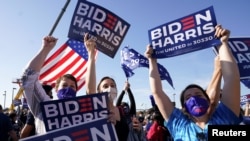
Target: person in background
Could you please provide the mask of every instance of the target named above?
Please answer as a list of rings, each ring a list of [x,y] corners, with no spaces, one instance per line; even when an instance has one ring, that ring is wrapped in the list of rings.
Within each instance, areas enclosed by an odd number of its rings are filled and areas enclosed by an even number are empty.
[[[250,121],[249,108],[249,101],[247,101],[245,105],[245,113],[244,111],[241,107],[241,116],[242,120],[240,124],[241,125],[250,125]]]
[[[117,106],[115,106],[114,102],[117,96],[117,86],[115,81],[113,78],[106,76],[102,78],[99,82],[97,86],[96,85],[96,76],[95,57],[96,49],[97,45],[93,38],[89,38],[89,34],[85,34],[84,37],[84,42],[85,46],[87,49],[88,53],[88,57],[86,77],[86,93],[88,94],[92,94],[104,92],[108,92],[109,96],[109,110],[110,114],[109,117],[109,121],[113,123],[115,126],[116,131],[117,135],[119,141],[127,141],[129,130],[126,120],[125,121],[123,117],[122,119],[122,114]]]
[[[129,132],[127,141],[142,141],[145,139],[145,135],[143,130],[142,121],[141,123],[137,117],[136,119],[136,105],[134,97],[132,91],[131,91],[129,82],[125,82],[125,84],[124,88],[118,98],[116,102],[116,106],[120,108],[121,108],[122,114],[123,112],[122,117],[125,117],[126,120],[129,128]],[[126,102],[122,102],[124,96],[127,91],[128,96],[130,101],[129,100],[130,105]],[[144,120],[144,117],[143,118]]]
[[[134,97],[132,91],[131,91],[129,82],[125,82],[125,84],[124,88],[121,93],[117,99],[116,104],[116,106],[121,106],[123,109],[125,115],[129,115],[130,117],[130,118],[136,115],[136,105]],[[129,103],[123,102],[122,101],[124,96],[127,91],[127,93],[130,101],[130,105],[127,104]]]
[[[239,114],[240,116],[240,77],[238,67],[233,56],[229,47],[228,46],[228,42],[230,31],[221,27],[221,25],[217,25],[215,28],[215,37],[220,38],[221,44],[218,48],[223,80],[224,80],[223,89],[222,88],[223,95],[221,98],[220,102],[216,107],[212,114],[208,112],[210,105],[210,100],[208,95],[204,89],[198,85],[194,84],[189,85],[183,90],[181,94],[180,101],[182,108],[181,110],[174,107],[170,99],[163,90],[161,81],[157,66],[157,59],[152,58],[153,49],[148,45],[144,55],[149,59],[149,77],[150,87],[155,100],[158,107],[165,121],[164,125],[167,127],[174,140],[183,140],[187,141],[206,140],[208,133],[208,125],[238,125],[240,121]]]
[[[154,110],[153,106],[152,108],[149,108],[146,113],[144,121],[144,128],[145,136],[147,136],[147,132],[148,132],[153,123],[152,115],[153,115]]]
[[[15,110],[13,112],[12,110],[9,114],[9,117],[14,130],[18,139],[20,138],[20,134],[21,130],[23,127],[23,125],[20,125],[18,121],[18,116]],[[9,140],[12,141],[12,139]]]
[[[150,95],[150,98],[151,104],[154,110],[152,114],[152,124],[149,129],[147,133],[146,137],[148,141],[172,141],[172,139],[171,135],[166,127],[164,127],[164,120],[159,110],[157,104],[156,106],[155,101],[152,95]]]
[[[164,126],[164,120],[160,112],[158,111],[154,111],[153,116],[152,114],[152,119],[153,121],[152,125],[149,129],[147,133],[147,136],[146,137],[148,141],[172,141],[172,138],[167,128],[165,127]]]
[[[24,138],[35,135],[35,119],[33,115],[29,109],[27,116],[26,122],[24,126],[21,131],[20,137],[21,139]],[[53,99],[52,88],[52,86],[48,85],[43,85],[43,88],[48,96],[51,98],[49,99]]]
[[[27,100],[28,105],[35,119],[36,134],[42,134],[46,133],[45,126],[43,120],[42,111],[41,113],[40,103],[42,102],[51,100],[50,96],[47,95],[40,82],[38,78],[39,78],[41,68],[44,63],[47,56],[51,50],[55,47],[57,40],[58,39],[52,36],[45,36],[43,39],[41,48],[40,49],[36,55],[30,61],[25,69],[21,78],[21,86],[24,90],[24,94]],[[65,74],[61,76],[56,80],[55,89],[58,99],[63,99],[76,97],[77,89],[78,91],[77,81],[75,77],[73,75],[69,74]]]
[[[245,105],[245,109],[244,116],[249,117],[250,117],[249,111],[250,107],[249,101],[247,101]]]
[[[9,117],[3,113],[3,109],[1,105],[0,106],[0,141],[8,141],[9,137],[13,140],[11,141],[18,141],[18,138],[16,133],[13,128],[12,124]]]

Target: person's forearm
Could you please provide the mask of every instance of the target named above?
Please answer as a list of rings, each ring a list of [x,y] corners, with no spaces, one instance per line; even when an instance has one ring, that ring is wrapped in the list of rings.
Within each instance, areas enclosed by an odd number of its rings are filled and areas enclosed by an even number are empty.
[[[20,138],[24,138],[29,136],[31,132],[34,127],[34,126],[27,124],[25,124],[25,125],[22,129],[21,131]]]
[[[40,71],[43,65],[46,58],[50,51],[50,49],[48,48],[41,48],[36,56],[28,63],[27,68],[30,68],[35,71],[38,72]]]
[[[136,115],[136,105],[134,97],[132,92],[130,88],[127,89],[127,90],[130,101],[130,114],[132,115]]]
[[[238,67],[227,43],[222,43],[222,44],[219,50],[219,54],[221,63],[222,72],[224,83],[222,92],[223,97],[222,95],[221,101],[235,113],[235,115],[239,115],[240,111],[240,77]]]
[[[96,74],[95,59],[95,54],[96,53],[93,52],[89,53],[89,58],[87,64],[88,62],[86,77],[86,90],[87,94],[91,94],[96,93]]]
[[[152,93],[160,93],[157,91],[161,91],[162,89],[162,85],[160,75],[158,70],[157,61],[156,59],[149,59],[149,76],[150,86]]]
[[[249,116],[249,104],[246,104],[245,113],[244,114],[245,116]]]
[[[219,61],[220,61],[218,57],[216,57],[215,60],[214,70],[211,81],[210,82],[208,86],[206,91],[210,99],[210,104],[214,106],[216,106],[220,98],[221,90],[221,82],[222,76],[221,67]]]
[[[122,90],[122,91],[118,97],[117,99],[116,106],[120,106],[122,102],[123,97],[125,93],[125,90]]]

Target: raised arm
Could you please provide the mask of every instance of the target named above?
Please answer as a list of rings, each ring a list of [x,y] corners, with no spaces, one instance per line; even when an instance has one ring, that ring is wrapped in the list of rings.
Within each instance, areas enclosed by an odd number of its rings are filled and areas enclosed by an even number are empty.
[[[124,96],[125,93],[127,92],[130,102],[130,114],[132,115],[136,115],[136,105],[134,97],[132,91],[131,91],[129,82],[125,82],[125,85],[122,91],[117,100],[116,105],[116,106],[120,106],[122,102],[122,100]]]
[[[42,66],[43,65],[46,58],[50,51],[55,47],[57,40],[57,39],[51,36],[47,36],[43,38],[43,41],[42,46],[38,53],[28,64],[27,68],[30,68],[37,72],[39,72],[41,70]]]
[[[88,39],[88,34],[85,34],[84,39],[84,43],[87,49],[88,53],[88,57],[86,77],[86,92],[87,94],[91,94],[96,93],[96,75],[95,58],[96,44],[94,40],[92,39]]]
[[[211,104],[209,111],[211,113],[213,112],[217,105],[219,100],[220,100],[221,88],[221,83],[222,75],[220,61],[219,56],[217,55],[214,60],[214,71],[212,75],[212,79],[211,79],[209,84],[206,90],[207,93],[210,99],[210,106]]]
[[[168,120],[174,108],[174,107],[170,99],[164,92],[162,88],[162,85],[160,75],[158,70],[157,61],[155,58],[152,58],[153,48],[148,45],[146,50],[145,55],[148,59],[149,61],[149,79],[151,91],[155,100],[156,103],[161,113],[165,120]]]
[[[136,115],[136,103],[132,92],[130,88],[130,86],[127,90],[128,96],[129,96],[130,104],[130,114],[132,115]]]
[[[118,97],[116,102],[116,106],[120,106],[122,102],[122,100],[126,92],[127,88],[126,87],[126,83],[124,87],[124,88]]]
[[[223,89],[222,90],[223,94],[222,95],[221,102],[222,102],[235,113],[235,115],[239,116],[240,110],[240,77],[238,67],[230,49],[228,45],[228,41],[230,33],[230,31],[225,29],[223,29],[221,25],[219,25],[215,27],[216,31],[215,35],[220,39],[222,43],[219,47],[219,53],[221,65],[223,79],[224,81]]]

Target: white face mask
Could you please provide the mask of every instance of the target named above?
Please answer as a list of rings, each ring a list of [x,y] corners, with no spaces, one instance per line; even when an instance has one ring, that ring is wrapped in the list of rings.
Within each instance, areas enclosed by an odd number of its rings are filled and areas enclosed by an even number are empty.
[[[108,92],[109,93],[108,96],[110,99],[110,100],[114,101],[116,99],[117,95],[117,89],[112,87],[109,87],[105,89],[104,88],[103,92]]]

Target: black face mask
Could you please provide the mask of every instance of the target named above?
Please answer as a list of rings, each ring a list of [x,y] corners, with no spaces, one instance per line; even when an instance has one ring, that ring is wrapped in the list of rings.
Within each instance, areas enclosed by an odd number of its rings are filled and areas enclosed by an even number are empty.
[[[129,106],[125,105],[123,105],[123,111],[125,115],[129,115]]]

